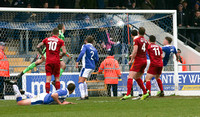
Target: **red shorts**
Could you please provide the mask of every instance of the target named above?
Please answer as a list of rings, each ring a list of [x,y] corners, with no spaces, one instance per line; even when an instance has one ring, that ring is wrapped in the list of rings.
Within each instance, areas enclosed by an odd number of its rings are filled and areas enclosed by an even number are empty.
[[[130,71],[132,71],[144,73],[145,67],[146,69],[147,61],[142,62],[144,61],[140,62],[142,61],[134,61],[130,69]]]
[[[60,75],[60,63],[47,63],[45,64],[46,76],[49,76],[54,75],[54,77],[59,77]]]
[[[159,75],[163,73],[162,72],[163,67],[161,67],[150,65],[149,69],[148,69],[147,73],[155,75]]]

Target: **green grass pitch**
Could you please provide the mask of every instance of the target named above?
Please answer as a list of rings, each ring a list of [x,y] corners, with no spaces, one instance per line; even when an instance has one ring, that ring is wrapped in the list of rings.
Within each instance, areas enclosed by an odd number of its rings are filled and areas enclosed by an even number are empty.
[[[86,100],[76,101],[76,98],[68,98],[67,100],[72,102],[76,102],[78,104],[74,105],[46,105],[24,106],[17,106],[15,101],[1,100],[0,101],[0,117],[200,117],[200,97],[181,97],[177,96],[177,97],[152,98],[150,98],[144,101],[131,101],[133,100],[120,101],[119,98],[99,97],[90,98],[90,100]]]

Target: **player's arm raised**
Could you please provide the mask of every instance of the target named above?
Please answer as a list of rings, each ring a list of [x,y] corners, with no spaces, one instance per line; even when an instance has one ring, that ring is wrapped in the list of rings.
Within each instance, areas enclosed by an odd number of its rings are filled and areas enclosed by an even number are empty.
[[[86,49],[83,44],[81,51],[81,53],[79,55],[78,59],[76,61],[76,68],[78,68],[79,61],[81,60],[86,51]]]
[[[37,50],[41,56],[42,54],[43,56],[43,53],[41,49],[41,45],[42,46],[45,44],[42,42],[37,45]]]
[[[65,57],[66,51],[66,47],[64,46],[60,47],[62,48],[62,54],[61,52],[60,57],[61,59],[64,55]]]
[[[131,60],[129,61],[129,65],[131,65],[137,53],[138,49],[138,45],[134,45],[133,51],[131,55]]]

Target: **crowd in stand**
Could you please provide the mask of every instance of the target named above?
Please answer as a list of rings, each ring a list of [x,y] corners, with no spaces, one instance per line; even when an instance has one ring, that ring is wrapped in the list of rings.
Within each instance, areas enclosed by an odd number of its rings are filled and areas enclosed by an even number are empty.
[[[179,27],[183,27],[185,27],[181,29],[179,28],[179,33],[185,37],[190,39],[190,40],[198,45],[200,41],[200,31],[198,28],[194,28],[189,30],[187,30],[187,28],[192,27],[199,27],[200,25],[200,12],[199,10],[200,0],[0,0],[0,7],[7,7],[38,8],[60,8],[71,9],[75,8],[88,9],[176,9],[177,11],[177,23]],[[182,37],[178,37],[181,39],[184,41]]]
[[[193,4],[192,5],[194,7],[191,7],[191,6],[187,1],[182,1],[177,7],[177,21],[178,27],[186,27],[188,28],[179,29],[179,34],[183,35],[183,36],[188,38],[193,42],[198,45],[200,45],[200,33],[198,27],[200,27],[200,13],[199,8],[200,2],[197,0],[195,2],[195,0],[191,0],[189,1],[194,1]],[[180,36],[179,38],[184,41],[184,39]],[[192,44],[191,45],[192,47],[196,47]],[[189,28],[191,29],[189,30],[186,29],[189,29]],[[194,27],[192,28],[189,27]]]
[[[121,9],[127,9],[125,8],[132,9],[176,9],[178,5],[184,1],[187,5],[188,3],[187,9],[188,9],[192,10],[197,2],[198,4],[199,2],[199,0],[156,0],[0,0],[0,7],[21,7],[44,8],[77,8],[96,9],[112,8],[112,9],[116,8]],[[77,3],[80,6],[76,6]]]

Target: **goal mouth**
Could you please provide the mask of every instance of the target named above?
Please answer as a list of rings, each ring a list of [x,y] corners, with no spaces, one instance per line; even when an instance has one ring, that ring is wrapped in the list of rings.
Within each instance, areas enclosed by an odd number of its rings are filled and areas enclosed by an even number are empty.
[[[37,53],[36,50],[36,45],[45,38],[51,36],[51,30],[61,23],[65,24],[65,33],[64,33],[67,52],[71,55],[72,59],[64,57],[63,60],[67,65],[65,72],[69,73],[62,76],[64,82],[68,78],[73,82],[74,72],[78,78],[79,69],[74,68],[75,59],[77,58],[86,37],[90,35],[95,38],[94,46],[97,48],[101,62],[105,59],[111,51],[115,53],[115,58],[120,64],[120,69],[122,70],[123,76],[122,80],[119,80],[119,86],[118,88],[119,92],[126,92],[126,79],[129,69],[128,60],[133,48],[133,40],[131,36],[131,31],[140,29],[138,28],[143,26],[146,30],[145,38],[148,39],[149,35],[155,35],[157,39],[157,44],[162,45],[165,36],[174,37],[173,45],[177,48],[177,33],[176,14],[176,10],[115,10],[105,9],[101,10],[91,9],[53,9],[23,8],[0,8],[0,26],[3,37],[5,39],[7,46],[5,51],[10,63],[10,73],[19,73],[29,66],[34,59]],[[45,78],[44,74],[40,74],[45,72],[44,63],[35,68],[22,78],[22,82],[21,87],[28,91],[36,93],[38,89],[36,85],[32,88],[32,83],[43,81]],[[171,62],[171,66],[167,70],[167,72],[173,73],[174,77],[173,79],[175,84],[172,84],[174,88],[172,92],[178,91],[178,74],[176,62]],[[89,80],[96,80],[98,74],[93,74]],[[102,86],[98,89],[106,90]],[[137,91],[136,86],[133,91]],[[39,89],[43,90],[42,85]],[[76,93],[80,94],[78,89]],[[26,87],[31,87],[30,90]],[[100,94],[105,96],[105,93]],[[99,66],[100,62],[96,65]]]

